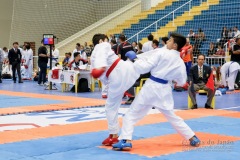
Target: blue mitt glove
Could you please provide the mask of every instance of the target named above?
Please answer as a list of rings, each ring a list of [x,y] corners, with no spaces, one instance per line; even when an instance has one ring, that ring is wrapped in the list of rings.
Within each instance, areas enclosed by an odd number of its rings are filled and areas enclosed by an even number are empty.
[[[137,58],[136,53],[133,51],[129,51],[124,55],[127,57],[131,60],[133,60]]]

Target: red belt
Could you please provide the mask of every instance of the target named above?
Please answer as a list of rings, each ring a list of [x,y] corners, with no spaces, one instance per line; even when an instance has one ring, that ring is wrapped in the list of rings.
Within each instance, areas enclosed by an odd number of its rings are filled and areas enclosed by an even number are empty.
[[[118,63],[121,59],[119,57],[116,61],[115,59],[115,62],[111,65],[106,74],[107,79],[114,68],[115,68]]]

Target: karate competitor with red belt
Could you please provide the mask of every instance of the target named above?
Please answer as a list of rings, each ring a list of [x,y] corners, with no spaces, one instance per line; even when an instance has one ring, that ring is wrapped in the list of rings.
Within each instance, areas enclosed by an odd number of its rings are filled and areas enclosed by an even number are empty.
[[[174,113],[174,100],[173,102],[171,83],[168,82],[176,81],[176,82],[181,85],[185,84],[187,78],[185,65],[180,56],[179,50],[186,44],[186,39],[184,36],[174,33],[172,33],[167,43],[167,49],[159,49],[148,52],[156,52],[153,54],[151,54],[149,58],[145,59],[140,59],[133,55],[129,56],[130,60],[137,59],[134,63],[134,67],[137,73],[142,74],[146,73],[151,72],[151,77],[147,80],[137,96],[131,105],[130,108],[123,118],[123,124],[120,137],[119,135],[119,142],[112,145],[114,150],[128,150],[132,148],[132,143],[131,143],[134,125],[145,116],[152,107],[154,107],[160,111],[171,124],[175,129],[178,133],[186,139],[190,141],[190,145],[195,146],[200,146],[200,140],[196,137],[194,132],[190,128],[183,120]]]
[[[104,85],[108,84],[108,94],[105,107],[106,114],[108,125],[109,137],[105,139],[102,143],[103,145],[110,146],[113,144],[118,142],[119,123],[118,122],[118,111],[121,104],[124,93],[126,91],[133,85],[140,75],[134,69],[132,61],[124,61],[120,59],[114,52],[111,48],[107,35],[101,34],[94,35],[92,40],[94,45],[95,46],[91,56],[91,73],[94,78],[99,78]]]

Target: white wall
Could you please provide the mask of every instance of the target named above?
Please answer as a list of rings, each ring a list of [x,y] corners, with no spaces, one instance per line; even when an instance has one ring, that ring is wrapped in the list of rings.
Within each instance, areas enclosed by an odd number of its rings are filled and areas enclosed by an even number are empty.
[[[162,2],[166,0],[142,0],[142,6],[141,7],[142,11],[147,10],[148,10],[152,7],[155,7],[157,4]]]
[[[6,47],[11,47],[11,45],[9,46],[9,42],[11,26],[12,21],[13,5],[13,0],[1,0],[0,3],[0,48]]]
[[[56,35],[59,39],[58,40],[59,42],[76,33],[114,12],[119,9],[131,3],[134,0],[117,0],[119,1],[107,0],[96,1],[94,0],[0,0],[0,47],[12,47],[12,42],[16,41],[22,44],[25,42],[36,42],[36,46],[38,47],[42,38],[42,33],[52,33]]]
[[[165,0],[151,0],[151,7],[154,7],[159,3],[163,2]]]

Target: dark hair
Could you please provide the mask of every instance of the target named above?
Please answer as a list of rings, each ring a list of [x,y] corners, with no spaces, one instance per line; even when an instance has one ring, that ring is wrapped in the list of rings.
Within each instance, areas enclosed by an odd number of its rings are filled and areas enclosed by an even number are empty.
[[[75,52],[74,54],[74,58],[75,58],[79,55],[81,54],[79,52]]]
[[[75,44],[79,47],[80,47],[80,43]]]
[[[148,36],[148,40],[151,41],[153,41],[154,38],[152,34],[149,34]]]
[[[29,42],[26,42],[25,45],[27,49],[30,49],[31,46]]]
[[[100,43],[98,42],[101,40],[103,40],[103,42],[105,38],[109,39],[108,38],[105,34],[95,34],[92,39],[93,45],[95,46]]]
[[[199,27],[199,32],[203,32],[204,31],[200,28]]]
[[[67,52],[66,54],[65,52],[65,56],[67,54],[71,56],[71,52]]]
[[[55,63],[55,67],[57,67],[59,64],[60,63]]]
[[[4,52],[6,49],[7,51],[7,47],[3,47]]]
[[[116,44],[117,43],[115,39],[111,39],[111,43]]]
[[[159,41],[155,39],[151,42],[157,46],[159,46]]]
[[[18,45],[18,42],[14,42],[13,45],[15,44]]]
[[[198,60],[199,56],[203,56],[205,61],[205,55],[203,54],[198,54],[197,57]]]
[[[126,39],[125,35],[121,34],[119,37],[119,38],[121,41],[125,41]]]
[[[169,39],[168,37],[162,37],[161,40],[166,44]]]
[[[186,41],[186,37],[183,36],[183,35],[176,33],[171,33],[170,36],[171,37],[173,38],[175,44],[176,43],[178,46],[177,50],[179,51],[184,45],[185,47]]]
[[[139,41],[138,46],[141,51],[143,46],[142,43],[141,44]]]

